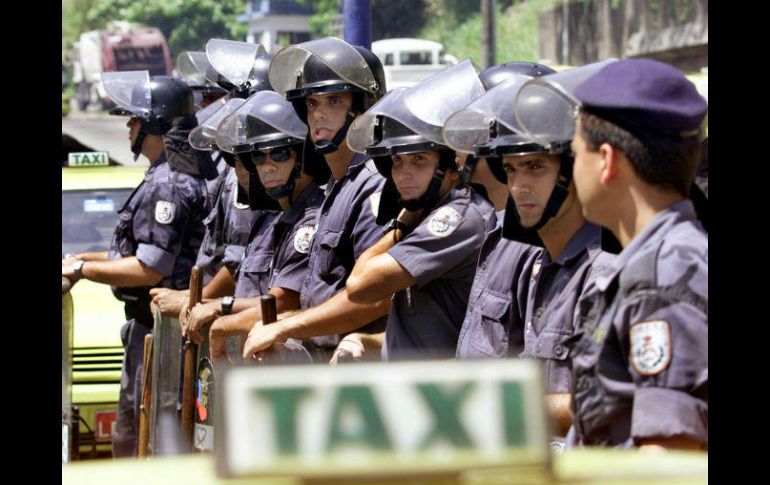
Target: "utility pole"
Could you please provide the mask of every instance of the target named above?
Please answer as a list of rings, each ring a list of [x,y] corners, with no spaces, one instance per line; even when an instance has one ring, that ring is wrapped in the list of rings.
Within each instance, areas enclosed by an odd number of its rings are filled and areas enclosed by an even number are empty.
[[[371,49],[371,0],[343,0],[344,30],[344,40],[352,45],[362,46],[367,49]]]
[[[496,64],[495,28],[495,0],[481,0],[482,32],[482,64],[484,69]]]

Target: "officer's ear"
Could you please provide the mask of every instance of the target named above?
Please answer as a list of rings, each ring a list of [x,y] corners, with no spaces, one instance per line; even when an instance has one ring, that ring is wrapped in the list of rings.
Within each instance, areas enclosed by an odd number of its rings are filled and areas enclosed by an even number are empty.
[[[606,186],[616,178],[618,169],[619,159],[622,153],[614,147],[608,143],[602,143],[598,148],[599,156],[597,162],[599,165],[599,174],[602,185]]]

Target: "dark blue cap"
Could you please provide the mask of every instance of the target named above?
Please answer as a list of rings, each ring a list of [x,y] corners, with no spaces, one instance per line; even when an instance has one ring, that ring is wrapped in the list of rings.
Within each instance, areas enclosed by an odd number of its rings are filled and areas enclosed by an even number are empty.
[[[577,87],[574,93],[576,97],[582,104],[581,109],[620,126],[635,134],[642,132],[683,137],[696,136],[708,108],[708,103],[698,92],[694,84],[687,79],[681,71],[665,63],[648,59],[628,59],[611,63]]]

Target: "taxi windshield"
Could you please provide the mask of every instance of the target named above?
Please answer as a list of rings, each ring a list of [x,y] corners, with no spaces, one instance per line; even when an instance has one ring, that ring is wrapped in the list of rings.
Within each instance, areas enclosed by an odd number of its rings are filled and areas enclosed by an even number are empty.
[[[132,189],[123,188],[121,189],[102,189],[62,191],[62,256],[68,253],[78,253],[108,250],[118,219],[117,213],[129,196]]]

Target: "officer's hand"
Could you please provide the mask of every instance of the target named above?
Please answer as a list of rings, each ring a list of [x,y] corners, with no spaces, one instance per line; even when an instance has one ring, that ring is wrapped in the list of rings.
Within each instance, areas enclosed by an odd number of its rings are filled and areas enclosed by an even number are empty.
[[[191,311],[187,323],[188,338],[197,344],[202,343],[203,339],[201,333],[203,326],[211,322],[216,318],[221,315],[221,303],[217,301],[206,303],[198,303]]]
[[[70,287],[74,286],[77,283],[78,279],[73,270],[72,264],[66,266],[62,266],[62,276],[68,279],[70,283]]]
[[[286,337],[282,335],[283,328],[280,322],[273,323],[265,326],[260,319],[253,327],[249,333],[243,351],[243,359],[253,359],[254,354],[271,350],[274,344],[279,343],[285,343]]]
[[[172,290],[165,288],[154,288],[150,290],[150,294],[153,298],[153,304],[159,308],[163,316],[172,317],[177,317],[182,309],[189,301],[189,293],[186,291],[176,290]]]
[[[363,343],[357,334],[349,334],[338,344],[329,363],[333,365],[343,362],[360,361],[364,356],[365,349]]]
[[[189,308],[186,303],[181,309],[178,318],[180,325],[182,336],[186,339],[188,336],[188,330],[187,332],[189,314],[190,314]]]
[[[221,317],[223,318],[216,319],[209,330],[209,347],[210,355],[213,361],[225,361],[228,363],[232,364],[229,354],[226,347],[226,343],[228,335],[215,327],[219,321],[226,317]]]
[[[79,259],[73,255],[68,255],[66,258],[62,259],[62,267],[66,266],[70,266],[74,264]]]

